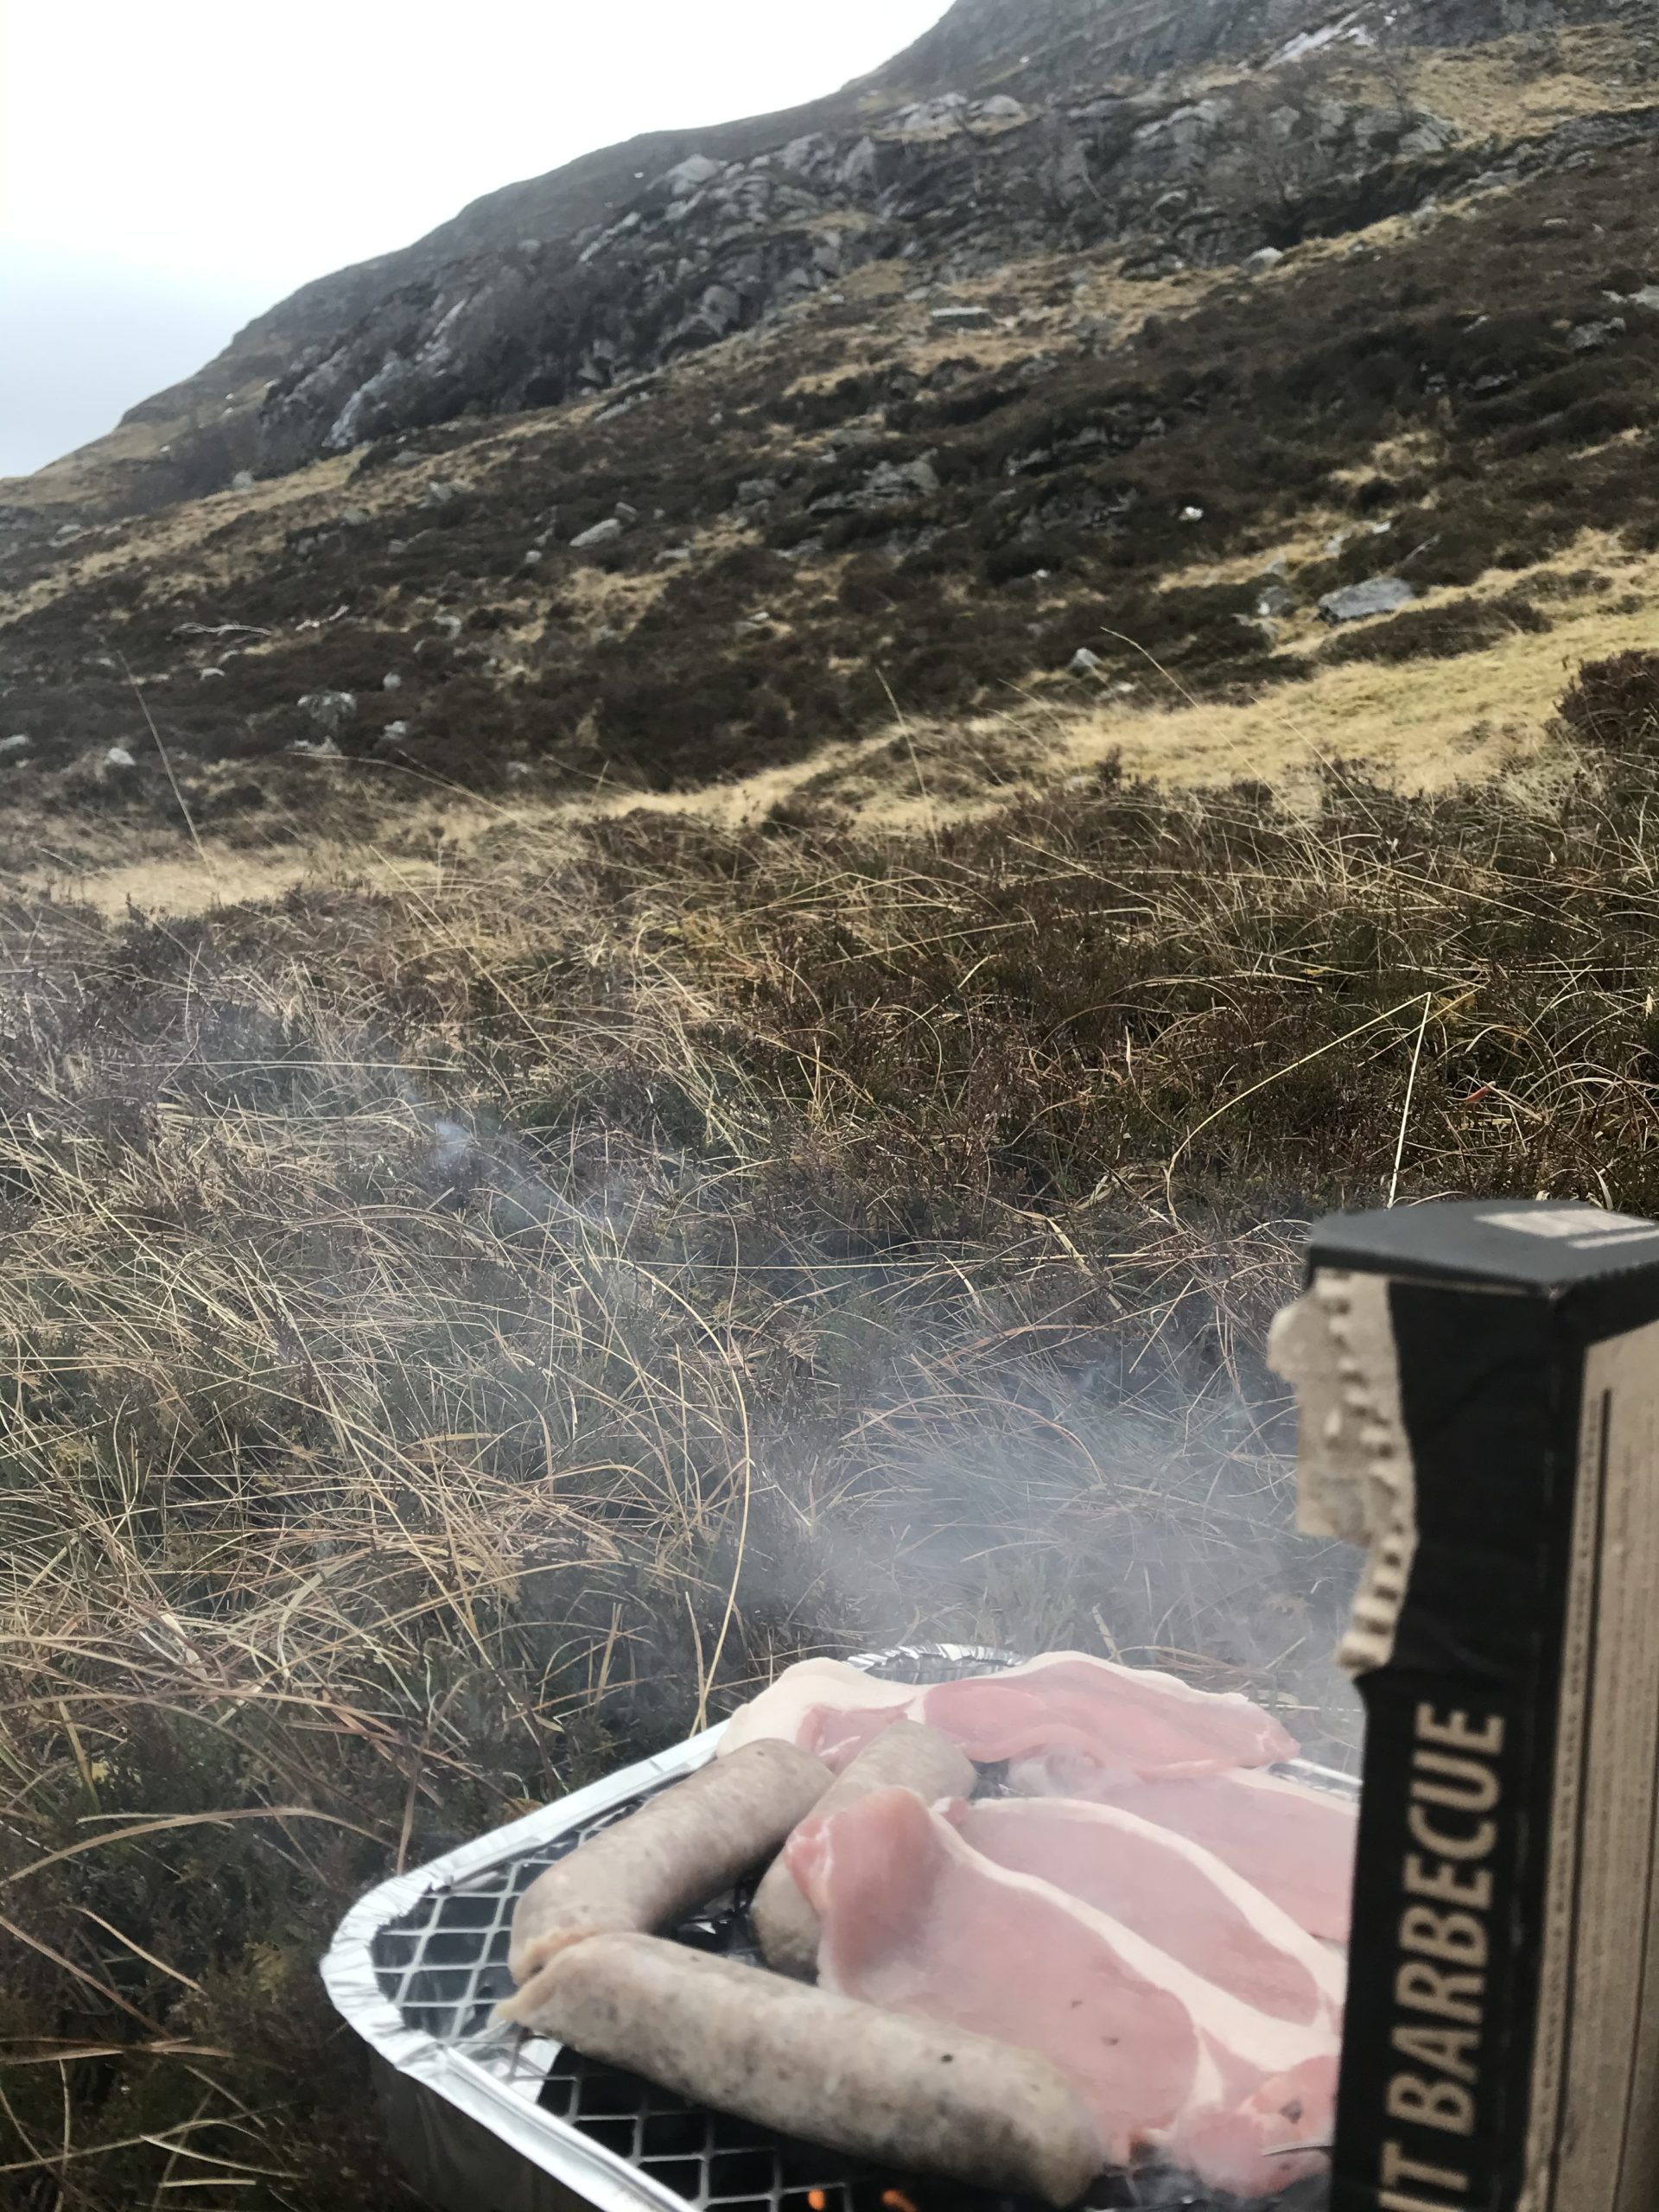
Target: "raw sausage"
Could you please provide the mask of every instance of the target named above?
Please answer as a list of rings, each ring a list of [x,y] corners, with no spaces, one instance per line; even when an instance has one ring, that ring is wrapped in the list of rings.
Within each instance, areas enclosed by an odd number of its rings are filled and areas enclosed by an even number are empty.
[[[695,2101],[854,2157],[1070,2205],[1081,2195],[1103,2163],[1099,2135],[1074,2088],[1048,2061],[1024,2050],[816,1989],[753,1967],[645,1936],[600,1936],[565,1951],[498,2014],[558,2038],[590,2057],[632,2070]]]
[[[969,1796],[977,1779],[974,1764],[955,1743],[938,1731],[913,1722],[901,1721],[883,1731],[846,1769],[814,1809],[826,1817],[871,1789],[896,1785],[907,1787],[930,1805],[943,1797]],[[752,1912],[755,1930],[767,1963],[777,1971],[809,1978],[816,1968],[820,1933],[817,1917],[781,1857],[773,1862],[757,1891]]]
[[[509,1964],[515,1982],[523,1983],[565,1948],[595,1934],[645,1930],[670,1925],[774,1853],[830,1787],[832,1777],[822,1762],[785,1741],[761,1739],[719,1764],[711,1764],[594,1837],[540,1875],[518,1901],[513,1916]]]

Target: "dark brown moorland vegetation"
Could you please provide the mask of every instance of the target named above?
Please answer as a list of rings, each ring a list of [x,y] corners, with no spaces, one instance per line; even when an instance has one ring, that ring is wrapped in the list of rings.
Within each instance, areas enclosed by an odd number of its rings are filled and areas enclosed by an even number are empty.
[[[122,2212],[202,2184],[242,2204],[327,2212],[410,2202],[365,2121],[367,2077],[315,1973],[334,1920],[361,1888],[724,1709],[777,1662],[918,1630],[1122,1653],[1269,1697],[1315,1748],[1339,1758],[1354,1725],[1327,1665],[1351,1568],[1342,1554],[1290,1535],[1285,1406],[1259,1359],[1265,1319],[1294,1280],[1300,1224],[1322,1207],[1457,1192],[1546,1192],[1659,1211],[1659,896],[1649,823],[1659,795],[1655,659],[1586,670],[1566,698],[1557,785],[1409,800],[1334,764],[1313,817],[1247,785],[1203,798],[1097,784],[899,842],[793,810],[740,834],[651,814],[486,844],[436,893],[364,885],[168,921],[14,898],[5,905],[0,1089],[0,1469],[6,1683],[0,1758],[0,2202],[25,2212]]]

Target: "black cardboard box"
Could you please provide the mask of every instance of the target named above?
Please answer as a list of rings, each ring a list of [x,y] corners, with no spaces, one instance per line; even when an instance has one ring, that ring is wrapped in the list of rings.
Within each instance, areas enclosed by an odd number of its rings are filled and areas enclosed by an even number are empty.
[[[1334,2212],[1659,2212],[1659,1225],[1575,1205],[1455,1203],[1326,1220],[1312,1234],[1307,1294],[1279,1321],[1272,1356],[1301,1399],[1302,1525],[1364,1543],[1370,1560],[1342,1657],[1356,1675],[1367,1717],[1355,1918],[1332,2199]]]

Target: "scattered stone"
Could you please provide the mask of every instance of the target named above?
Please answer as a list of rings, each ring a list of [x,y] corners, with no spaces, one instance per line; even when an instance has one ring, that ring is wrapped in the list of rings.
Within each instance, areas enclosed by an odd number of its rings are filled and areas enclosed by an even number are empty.
[[[505,765],[505,773],[510,779],[519,780],[528,778],[532,773],[531,764],[522,760],[511,760]]]
[[[316,724],[330,735],[345,727],[356,714],[357,701],[355,693],[338,690],[323,690],[302,696],[297,704]]]
[[[978,111],[981,116],[992,120],[1014,122],[1026,120],[1027,111],[1019,100],[1007,94],[996,94],[982,103]]]
[[[460,482],[433,478],[425,486],[423,496],[423,504],[429,507],[437,507],[448,504],[462,493],[467,487]]]
[[[1569,332],[1567,341],[1569,348],[1576,352],[1587,352],[1599,349],[1626,331],[1628,327],[1624,316],[1615,316],[1605,320],[1587,321],[1576,327]]]
[[[341,757],[340,750],[332,734],[326,734],[316,741],[305,739],[296,740],[287,747],[288,752],[318,758],[337,759]]]
[[[400,672],[395,671],[388,671],[382,679],[382,690],[387,692],[394,692],[403,688],[404,679]]]
[[[543,553],[539,550],[532,548],[524,554],[523,565],[532,568],[541,565],[544,558]]]
[[[388,541],[387,549],[389,554],[394,556],[401,555],[408,550],[409,541],[402,538],[392,538]]]
[[[344,510],[340,518],[341,525],[346,527],[359,528],[368,524],[372,520],[369,511],[361,507],[355,506]]]
[[[634,505],[626,500],[619,500],[616,504],[614,510],[615,516],[625,523],[631,523],[639,520],[640,511]]]
[[[689,546],[679,546],[663,550],[656,556],[655,565],[663,566],[683,563],[690,561],[693,556],[693,550]]]
[[[110,746],[104,757],[104,765],[108,768],[118,770],[131,770],[136,768],[137,763],[133,755],[126,747],[118,744]]]
[[[880,463],[868,474],[858,503],[868,506],[896,504],[918,497],[930,497],[939,490],[939,478],[930,460],[925,457],[906,464]]]
[[[931,311],[931,321],[935,328],[943,333],[987,330],[995,327],[995,317],[989,309],[982,306],[960,305],[937,308]]]
[[[1202,522],[1205,518],[1205,511],[1202,507],[1193,505],[1188,505],[1180,510],[1179,518],[1183,524],[1192,524]]]
[[[232,480],[231,487],[239,493],[253,489],[256,480],[252,471],[243,469],[236,472]]]
[[[1268,585],[1258,595],[1255,608],[1256,615],[1263,620],[1272,620],[1284,617],[1293,611],[1296,603],[1294,595],[1287,586],[1280,582]]]
[[[1079,647],[1068,664],[1069,672],[1080,675],[1086,675],[1098,669],[1102,664],[1101,657],[1086,647]]]
[[[66,523],[60,527],[49,541],[54,547],[63,547],[76,542],[89,533],[83,526],[72,523]]]
[[[27,734],[16,734],[0,741],[0,755],[14,754],[28,748],[32,741]]]
[[[1262,273],[1275,268],[1287,257],[1281,250],[1268,245],[1256,250],[1245,258],[1243,267],[1248,273]]]
[[[1626,296],[1627,303],[1651,312],[1659,312],[1659,285],[1648,285]]]
[[[572,550],[584,550],[616,542],[623,536],[625,526],[622,520],[614,517],[607,518],[575,537],[571,542]]]
[[[225,678],[226,672],[223,668],[216,666],[208,666],[201,669],[199,672],[199,681],[204,681]]]
[[[462,627],[461,617],[452,613],[444,612],[437,614],[434,619],[434,628],[448,638],[453,639],[460,636]]]
[[[736,498],[739,506],[754,506],[767,503],[779,497],[781,487],[776,480],[767,477],[741,480],[737,489]]]
[[[1412,585],[1398,576],[1382,576],[1338,589],[1325,594],[1318,601],[1318,612],[1324,620],[1334,624],[1395,613],[1414,601],[1417,595]]]

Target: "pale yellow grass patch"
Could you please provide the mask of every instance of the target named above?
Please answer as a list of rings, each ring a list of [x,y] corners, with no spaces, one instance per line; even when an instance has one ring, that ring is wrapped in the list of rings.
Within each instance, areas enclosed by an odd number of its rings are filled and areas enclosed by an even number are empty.
[[[1509,37],[1463,48],[1447,48],[1422,51],[1414,58],[1407,73],[1418,104],[1455,124],[1472,137],[1522,135],[1576,116],[1647,105],[1653,93],[1630,67],[1632,42],[1628,35],[1610,24],[1563,29],[1558,34],[1563,67],[1542,71],[1529,60],[1526,41]]]
[[[1407,790],[1433,791],[1485,777],[1534,757],[1544,747],[1560,697],[1579,663],[1651,644],[1659,561],[1642,563],[1641,606],[1621,614],[1599,596],[1552,607],[1555,626],[1544,635],[1516,632],[1478,654],[1393,664],[1362,662],[1313,669],[1304,683],[1275,688],[1243,705],[1179,704],[1166,711],[1144,702],[1172,694],[1151,670],[1133,703],[1103,706],[1060,747],[1060,758],[1082,770],[1120,753],[1126,771],[1175,785],[1205,785],[1247,776],[1276,784],[1295,779],[1324,759],[1363,759]],[[1497,596],[1505,589],[1526,589],[1526,576],[1487,579],[1473,595]],[[1442,592],[1425,598],[1426,607],[1459,594]]]

